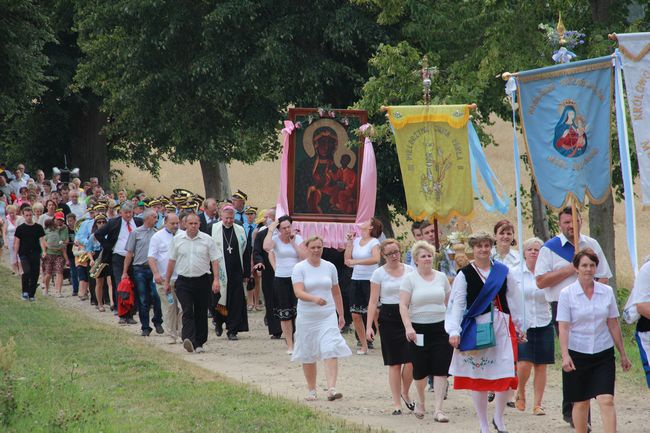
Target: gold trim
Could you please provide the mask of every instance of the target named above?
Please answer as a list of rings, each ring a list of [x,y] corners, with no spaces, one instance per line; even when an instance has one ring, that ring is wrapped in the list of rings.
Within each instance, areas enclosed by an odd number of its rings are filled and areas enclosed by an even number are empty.
[[[566,68],[549,72],[537,74],[532,74],[529,76],[522,76],[520,75],[517,77],[519,81],[524,83],[543,79],[554,78],[564,76],[578,74],[576,73],[588,72],[601,69],[612,68],[611,59],[607,59],[597,63],[571,68]]]
[[[613,113],[615,107],[613,106],[614,94],[614,76],[613,69],[610,73],[610,114],[608,132],[609,166],[609,187],[606,192],[600,200],[596,200],[591,193],[587,185],[585,189],[585,197],[589,197],[589,203],[598,205],[604,203],[608,198],[611,193],[612,187],[612,159],[611,138],[611,128]],[[520,86],[518,84],[517,89],[518,107],[520,122],[522,129],[522,133],[525,145],[532,177],[536,184],[539,185],[535,172],[535,168],[533,164],[526,133],[523,112],[523,105],[521,102]],[[584,206],[572,192],[566,192],[564,200],[560,207],[556,207],[552,205],[544,198],[540,192],[539,196],[543,204],[553,210],[558,211],[566,206],[571,204],[571,199],[574,198],[576,203]],[[517,81],[521,81],[521,77],[517,77]]]
[[[446,216],[442,217],[436,212],[432,213],[425,211],[421,212],[420,214],[416,215],[409,209],[407,211],[407,215],[413,219],[413,220],[418,222],[426,220],[432,224],[436,218],[439,224],[445,224],[449,222],[452,218],[456,217],[472,219],[474,217],[474,213],[473,202],[472,207],[466,214],[453,208]]]
[[[622,45],[620,43],[620,39],[619,41],[619,48],[620,52],[622,52],[625,57],[633,61],[634,62],[638,62],[642,60],[649,52],[650,54],[650,43],[646,44],[642,50],[636,55],[633,54],[627,49]]]
[[[429,113],[417,115],[404,116],[403,118],[398,119],[393,116],[393,109],[399,108],[399,106],[387,107],[389,120],[393,127],[397,130],[402,128],[409,124],[415,123],[438,122],[443,122],[456,129],[458,129],[466,126],[470,116],[470,110],[469,106],[465,106],[463,116],[459,118],[455,118],[449,114]]]

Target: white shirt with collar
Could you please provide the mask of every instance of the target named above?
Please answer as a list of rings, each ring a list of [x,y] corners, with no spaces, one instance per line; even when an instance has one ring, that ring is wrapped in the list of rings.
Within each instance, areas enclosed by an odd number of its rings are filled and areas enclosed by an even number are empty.
[[[519,318],[519,322],[524,323],[525,329],[534,328],[538,328],[546,326],[550,323],[552,318],[550,305],[545,297],[545,290],[539,288],[536,283],[535,277],[524,262],[523,271],[523,277],[519,266],[510,268],[509,275],[511,274],[512,278],[517,281],[517,288],[521,293],[522,287],[522,279],[523,281],[524,309],[523,313],[524,317]]]
[[[499,262],[511,268],[519,265],[520,261],[520,256],[518,250],[510,249],[506,255],[502,257],[498,254],[495,247],[493,247],[491,253],[491,259]]]
[[[557,321],[568,322],[570,325],[568,349],[587,354],[593,354],[601,352],[614,346],[613,339],[607,325],[607,319],[619,317],[616,299],[613,290],[610,286],[594,281],[594,292],[591,300],[587,298],[579,282],[575,281],[561,291],[558,304]]]
[[[9,182],[9,184],[13,192],[16,196],[19,196],[20,192],[20,188],[28,186],[27,185],[27,181],[23,179],[14,179]]]
[[[552,251],[544,245],[540,250],[535,270],[535,277],[543,275],[549,272],[557,270],[572,263],[567,261]],[[600,260],[596,270],[595,278],[612,278],[612,273],[602,249],[596,240],[585,235],[580,234],[578,251],[587,248],[592,248]],[[562,289],[577,280],[577,275],[573,274],[555,285],[545,288],[546,298],[548,302],[557,302]],[[563,246],[569,241],[563,233],[558,235]]]
[[[169,249],[174,238],[174,234],[170,232],[164,227],[154,234],[151,239],[149,244],[148,255],[149,258],[153,258],[156,262],[158,271],[163,278],[165,277],[169,258]],[[172,281],[176,280],[177,276],[176,268],[171,277]]]
[[[176,275],[190,278],[199,277],[210,272],[211,262],[217,260],[218,256],[217,246],[211,236],[199,231],[194,238],[190,238],[185,231],[179,231],[172,240],[169,250],[169,260],[176,260],[175,269]]]
[[[131,230],[128,229],[127,224],[125,220],[122,218],[120,219],[121,225],[119,235],[117,240],[113,249],[113,253],[123,256],[126,256],[127,252],[126,249],[126,245],[130,232],[136,229],[137,227],[133,218],[129,221],[128,226],[130,226]]]
[[[82,200],[77,200],[77,203],[73,203],[71,200],[66,203],[72,213],[76,215],[77,219],[78,220],[82,218],[82,217],[85,213],[87,208],[85,202],[81,201]]]

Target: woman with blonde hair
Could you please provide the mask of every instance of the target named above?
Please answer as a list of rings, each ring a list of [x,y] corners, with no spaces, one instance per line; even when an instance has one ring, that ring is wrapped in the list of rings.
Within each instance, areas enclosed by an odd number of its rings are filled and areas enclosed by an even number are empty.
[[[474,260],[468,265],[460,269],[453,283],[450,305],[445,321],[445,328],[449,335],[449,344],[455,348],[449,372],[454,378],[454,389],[466,389],[472,391],[472,399],[479,421],[481,433],[489,433],[489,424],[487,412],[489,390],[495,392],[496,407],[492,423],[499,433],[506,432],[503,416],[508,398],[517,387],[515,364],[517,357],[517,339],[524,337],[516,329],[512,319],[517,320],[521,315],[517,313],[521,303],[515,280],[511,276],[508,267],[490,258],[495,239],[487,232],[481,231],[471,235],[468,241],[474,255]]]
[[[389,238],[382,242],[380,246],[380,251],[386,262],[385,264],[374,271],[370,279],[371,287],[367,318],[366,333],[367,340],[373,342],[375,335],[372,325],[376,312],[378,303],[382,302],[378,320],[381,339],[381,347],[384,364],[389,367],[388,378],[393,400],[393,415],[401,415],[401,400],[403,400],[409,410],[414,410],[414,403],[410,400],[409,391],[413,378],[413,365],[405,330],[399,309],[400,295],[400,287],[405,277],[415,270],[407,264],[402,263],[400,245],[397,240]]]
[[[518,355],[517,366],[518,386],[516,394],[515,407],[522,412],[526,409],[526,384],[531,374],[534,369],[534,395],[533,414],[538,416],[545,415],[542,400],[546,384],[547,372],[547,364],[554,364],[554,329],[551,319],[551,307],[545,297],[545,291],[537,286],[534,274],[537,260],[543,241],[535,237],[527,240],[523,243],[524,259],[523,273],[519,266],[513,267],[510,271],[524,297],[524,309],[525,317],[519,318],[519,322],[523,324],[526,329],[526,341],[518,344]]]
[[[404,325],[406,339],[410,342],[409,346],[413,364],[413,377],[418,395],[414,410],[415,417],[422,420],[425,411],[424,402],[426,385],[428,376],[433,376],[434,400],[434,421],[446,423],[449,419],[442,409],[447,383],[447,377],[453,349],[448,344],[449,337],[444,328],[445,315],[451,287],[445,274],[433,269],[435,250],[427,241],[417,241],[411,249],[416,271],[405,276],[400,287],[400,314]]]
[[[351,355],[351,352],[340,332],[344,325],[343,306],[336,267],[331,263],[322,259],[323,239],[315,235],[304,242],[308,253],[308,258],[294,265],[291,277],[295,294],[298,300],[297,306],[295,344],[291,360],[301,362],[308,389],[307,401],[317,400],[316,385],[317,361],[324,360],[328,392],[326,398],[330,401],[342,398],[342,394],[336,391],[336,383],[338,372],[338,358]]]

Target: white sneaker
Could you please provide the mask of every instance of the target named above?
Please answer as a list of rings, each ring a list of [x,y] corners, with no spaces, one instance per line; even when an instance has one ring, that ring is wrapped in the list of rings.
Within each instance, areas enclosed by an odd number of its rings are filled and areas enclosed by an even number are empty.
[[[196,348],[195,347],[195,352],[198,353],[205,353],[205,349],[201,346],[200,346]]]

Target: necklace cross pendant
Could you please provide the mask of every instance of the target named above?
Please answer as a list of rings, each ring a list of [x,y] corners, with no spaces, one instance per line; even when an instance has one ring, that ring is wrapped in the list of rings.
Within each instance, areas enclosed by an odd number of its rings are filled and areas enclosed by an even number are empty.
[[[228,246],[230,247],[227,247],[227,250],[229,254],[232,254],[232,247]]]

